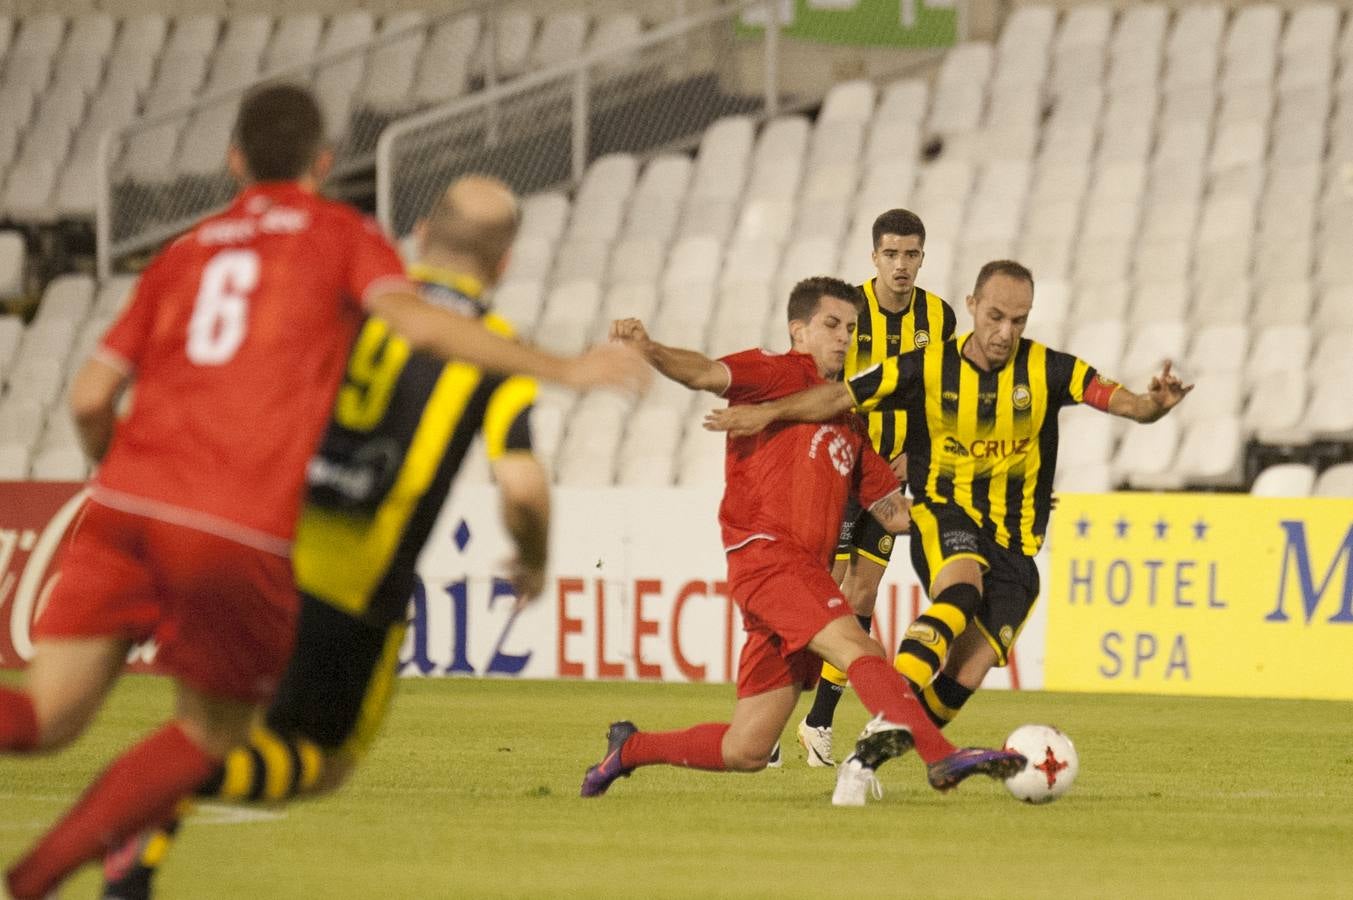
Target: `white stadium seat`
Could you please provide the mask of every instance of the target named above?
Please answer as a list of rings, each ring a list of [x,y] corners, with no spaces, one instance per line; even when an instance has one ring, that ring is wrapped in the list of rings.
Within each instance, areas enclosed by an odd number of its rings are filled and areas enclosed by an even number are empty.
[[[1344,383],[1316,382],[1313,387],[1309,404],[1302,422],[1303,427],[1313,439],[1320,440],[1346,441],[1353,440],[1353,396]]]
[[[1187,360],[1188,370],[1192,374],[1202,374],[1206,372],[1239,372],[1245,366],[1246,350],[1250,340],[1250,328],[1242,323],[1236,322],[1225,325],[1207,325],[1193,333],[1193,339],[1189,347]]]
[[[1303,413],[1306,408],[1309,390],[1307,375],[1303,369],[1290,369],[1270,373],[1254,386],[1246,404],[1242,421],[1246,431],[1257,436],[1262,443],[1285,445],[1302,443],[1310,440],[1310,429],[1302,425]]]
[[[1151,424],[1131,427],[1125,432],[1113,461],[1113,470],[1133,487],[1145,489],[1170,490],[1182,487],[1184,479],[1173,471],[1173,465],[1180,438],[1180,424],[1172,415]]]
[[[514,10],[499,15],[493,25],[496,47],[493,59],[497,79],[514,78],[527,70],[537,28],[536,15],[524,10]],[[487,54],[491,43],[485,41],[484,46]]]
[[[1198,374],[1186,367],[1176,367],[1175,371],[1188,383],[1193,383],[1193,388],[1186,402],[1180,404],[1172,414],[1181,418],[1181,424],[1186,425],[1201,418],[1216,414],[1237,415],[1242,413],[1243,389],[1239,368],[1229,371],[1205,371]],[[1245,421],[1247,431],[1255,430]],[[1236,359],[1235,363],[1238,367],[1241,361]]]
[[[0,230],[0,297],[5,299],[17,297],[24,290],[25,272],[27,264],[27,252],[25,240],[19,231]]]
[[[1353,498],[1353,463],[1340,463],[1325,470],[1318,476],[1312,492],[1314,496],[1327,497],[1338,497]]]
[[[1252,485],[1250,492],[1253,497],[1306,497],[1311,495],[1315,486],[1316,474],[1314,467],[1300,463],[1289,463],[1270,466],[1259,473]]]
[[[1137,383],[1159,372],[1164,362],[1170,360],[1177,366],[1183,358],[1188,336],[1188,326],[1181,320],[1157,320],[1142,324],[1134,329],[1120,364],[1119,370],[1124,379]]]
[[[678,410],[668,407],[645,404],[628,421],[625,435],[618,452],[618,472],[617,483],[623,486],[670,486],[675,478],[675,458],[681,437],[682,417]]]
[[[581,53],[586,39],[589,25],[587,15],[579,9],[548,13],[543,20],[535,43],[530,53],[529,66],[534,70],[549,68],[572,60]]]
[[[1054,483],[1056,494],[1071,494],[1075,493],[1096,494],[1108,493],[1113,490],[1115,484],[1112,466],[1107,462],[1098,462],[1071,466],[1058,465]]]
[[[1073,467],[1105,463],[1111,459],[1117,439],[1118,430],[1114,418],[1101,411],[1081,406],[1064,409],[1059,415],[1059,444],[1058,461],[1059,475],[1062,466]]]
[[[29,447],[35,446],[41,433],[46,415],[44,405],[36,399],[19,396],[12,391],[0,404],[0,433],[6,442],[13,442]]]
[[[517,237],[528,236],[553,241],[560,237],[569,218],[570,202],[568,196],[558,192],[530,194],[522,203],[522,221]]]
[[[1244,445],[1239,417],[1219,415],[1197,420],[1189,425],[1184,435],[1174,468],[1182,476],[1188,485],[1196,487],[1238,487],[1243,481]]]
[[[539,319],[544,306],[544,286],[542,280],[514,279],[503,282],[494,290],[492,301],[493,309],[513,324],[520,334],[527,336],[533,334],[535,326]]]
[[[549,273],[554,260],[556,245],[554,239],[525,233],[518,236],[512,247],[505,278],[512,280],[523,280],[544,279]]]
[[[407,11],[387,16],[383,19],[379,33],[380,40],[371,53],[360,90],[359,106],[384,114],[396,114],[412,106],[418,61],[426,42],[425,16],[422,12]]]
[[[84,481],[88,474],[89,467],[82,450],[77,447],[60,446],[40,451],[33,457],[29,477],[36,481]]]
[[[1310,327],[1303,325],[1271,326],[1258,332],[1246,366],[1246,378],[1252,384],[1256,384],[1272,373],[1280,371],[1305,370],[1310,357],[1312,340]]]
[[[324,23],[320,15],[314,12],[297,12],[283,15],[264,50],[261,60],[261,71],[268,73],[278,72],[313,59],[318,52]]]
[[[418,105],[430,105],[451,99],[464,93],[468,84],[473,56],[481,38],[482,20],[478,14],[471,13],[440,22],[431,32],[420,60],[413,87],[413,98]]]
[[[651,323],[656,312],[659,298],[656,286],[650,282],[630,282],[613,286],[607,292],[604,301],[598,329],[598,340],[604,339],[612,320],[626,318],[636,318],[646,323]]]

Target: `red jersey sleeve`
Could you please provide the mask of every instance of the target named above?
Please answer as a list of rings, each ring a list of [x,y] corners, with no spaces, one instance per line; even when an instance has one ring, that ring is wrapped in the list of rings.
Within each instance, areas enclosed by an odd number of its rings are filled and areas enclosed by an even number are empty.
[[[395,248],[384,235],[374,220],[364,218],[356,230],[353,251],[349,256],[348,269],[348,291],[352,297],[358,299],[363,307],[375,296],[385,290],[413,290],[405,274],[403,262]]]
[[[729,370],[730,382],[722,396],[732,403],[750,403],[776,399],[801,390],[813,384],[815,380],[808,378],[805,367],[789,355],[774,354],[758,349],[753,349],[725,356],[718,360]]]
[[[137,369],[152,333],[159,293],[158,286],[168,257],[172,255],[171,250],[156,257],[139,278],[132,297],[117,319],[105,334],[93,356],[129,375]]]
[[[889,465],[866,438],[862,443],[858,468],[859,487],[858,498],[861,507],[868,509],[889,495],[901,490],[901,484]]]

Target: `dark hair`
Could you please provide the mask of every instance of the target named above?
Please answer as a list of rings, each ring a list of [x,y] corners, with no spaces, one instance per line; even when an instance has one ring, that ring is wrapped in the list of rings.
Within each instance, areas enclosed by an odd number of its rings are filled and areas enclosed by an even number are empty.
[[[1002,275],[1026,282],[1032,287],[1034,283],[1034,279],[1030,270],[1022,264],[1013,260],[994,260],[983,265],[977,277],[973,293],[975,297],[988,280],[995,275]]]
[[[306,172],[320,151],[324,135],[323,118],[316,99],[306,88],[290,84],[271,84],[253,91],[242,101],[231,140],[242,150],[251,177],[261,181],[281,181],[298,179]]]
[[[902,236],[917,235],[923,247],[925,243],[926,235],[924,224],[916,214],[908,210],[899,208],[886,211],[877,217],[872,228],[873,249],[877,250],[884,235],[891,234]]]
[[[788,302],[788,321],[808,322],[817,311],[822,297],[829,296],[852,303],[858,312],[864,304],[864,298],[857,287],[834,277],[816,276],[801,280],[791,290]]]

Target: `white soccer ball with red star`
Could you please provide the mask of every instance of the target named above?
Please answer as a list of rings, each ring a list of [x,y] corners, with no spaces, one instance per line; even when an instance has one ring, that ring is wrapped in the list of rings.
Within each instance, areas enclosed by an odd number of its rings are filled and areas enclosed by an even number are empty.
[[[1075,781],[1079,767],[1078,756],[1070,738],[1058,729],[1049,725],[1029,724],[1018,727],[1007,739],[1004,748],[1017,751],[1029,760],[1023,770],[1005,780],[1007,790],[1017,799],[1036,804],[1047,803],[1066,793]]]

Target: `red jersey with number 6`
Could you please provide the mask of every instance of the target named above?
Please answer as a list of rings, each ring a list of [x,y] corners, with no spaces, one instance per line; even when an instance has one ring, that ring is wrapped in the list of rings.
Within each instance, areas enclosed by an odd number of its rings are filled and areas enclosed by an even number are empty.
[[[781,541],[805,553],[825,567],[829,565],[835,549],[847,494],[856,489],[861,505],[866,509],[900,489],[899,481],[883,458],[872,448],[868,435],[853,414],[817,424],[777,422],[753,437],[728,437],[726,446],[725,489],[719,516],[726,553],[758,540]],[[777,399],[823,383],[811,355],[791,351],[784,355],[749,349],[720,359],[730,373],[730,384],[723,396],[733,405],[756,403]]]
[[[104,338],[96,356],[134,377],[130,415],[117,426],[112,443],[95,478],[94,496],[103,503],[285,553],[302,499],[305,468],[326,423],[366,301],[385,290],[408,289],[400,257],[375,224],[347,206],[320,198],[292,182],[261,183],[244,190],[225,212],[207,219],[165,249],[144,272],[130,304]]]

